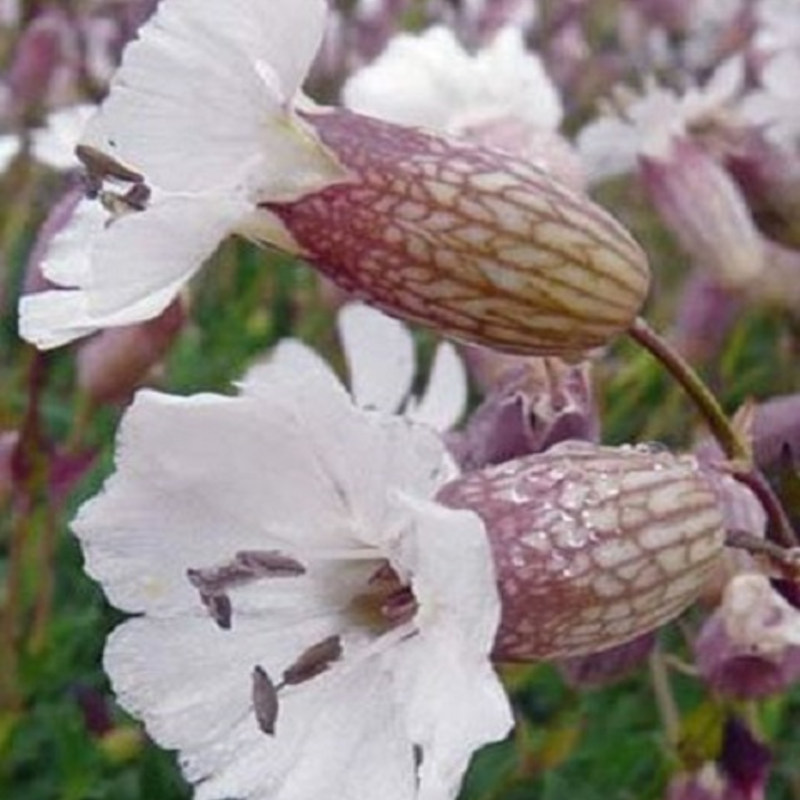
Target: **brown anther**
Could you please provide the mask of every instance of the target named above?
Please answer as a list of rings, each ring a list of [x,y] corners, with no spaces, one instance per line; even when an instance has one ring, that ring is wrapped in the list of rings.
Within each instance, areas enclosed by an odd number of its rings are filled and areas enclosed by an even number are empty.
[[[327,638],[305,650],[292,665],[284,671],[282,685],[296,685],[307,681],[326,671],[335,662],[341,658],[343,651],[340,637],[335,635]]]
[[[252,677],[252,701],[256,719],[260,729],[268,735],[274,735],[279,708],[277,688],[265,670],[257,665],[253,670]]]
[[[142,174],[126,166],[107,154],[91,146],[81,144],[76,147],[75,154],[86,169],[90,179],[94,182],[108,178],[112,178],[126,183],[143,184],[145,179]]]
[[[295,577],[305,574],[306,570],[303,564],[292,558],[277,551],[238,551],[235,557],[235,562],[252,572],[255,577]]]
[[[224,630],[230,630],[232,622],[232,605],[229,596],[223,593],[217,594],[207,594],[200,592],[201,600],[218,626]]]
[[[402,588],[390,595],[381,606],[381,614],[392,626],[410,621],[414,616],[418,608],[416,600],[410,588],[406,587]]]
[[[146,208],[152,193],[150,188],[145,183],[136,183],[120,198],[131,210],[144,211]]]

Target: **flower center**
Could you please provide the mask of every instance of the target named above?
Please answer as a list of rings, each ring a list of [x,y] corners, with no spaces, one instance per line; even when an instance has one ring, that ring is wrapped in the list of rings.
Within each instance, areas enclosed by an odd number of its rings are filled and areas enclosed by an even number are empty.
[[[380,635],[393,628],[411,621],[416,613],[417,604],[411,588],[403,584],[400,578],[388,562],[384,562],[369,579],[365,591],[355,596],[350,605],[349,610],[356,624],[361,628],[365,628],[376,635]]]
[[[364,590],[356,594],[347,606],[346,611],[353,628],[368,633],[371,641],[355,658],[366,657],[380,651],[391,640],[413,634],[408,625],[415,616],[418,606],[411,588],[405,584],[386,560],[380,562],[364,586]],[[306,567],[295,559],[277,551],[238,551],[230,561],[214,567],[188,569],[186,574],[189,581],[197,590],[203,604],[216,624],[225,631],[232,628],[232,605],[229,592],[265,578],[299,577],[306,573]],[[254,714],[260,729],[268,735],[274,735],[279,710],[278,695],[284,688],[301,684],[316,678],[342,658],[344,651],[340,634],[334,634],[307,648],[282,672],[281,680],[276,682],[262,666],[256,665],[251,672],[251,694]]]

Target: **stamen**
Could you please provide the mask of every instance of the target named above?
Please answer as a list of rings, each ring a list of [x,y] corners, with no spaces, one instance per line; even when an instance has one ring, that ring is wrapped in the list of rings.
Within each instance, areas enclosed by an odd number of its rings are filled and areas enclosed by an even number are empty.
[[[145,180],[143,175],[126,166],[107,154],[91,146],[81,144],[74,149],[77,157],[85,167],[92,183],[108,178],[112,178],[126,183],[143,184]]]
[[[257,665],[252,672],[252,701],[257,722],[261,730],[268,735],[274,735],[278,712],[278,694],[277,689],[265,670]]]
[[[340,637],[335,635],[327,638],[305,650],[292,665],[284,671],[282,685],[296,685],[307,681],[326,671],[332,664],[341,658],[343,651]]]
[[[254,577],[295,577],[305,574],[306,568],[298,561],[277,551],[239,551],[235,558],[236,562],[253,571]]]
[[[407,587],[403,587],[389,596],[381,606],[381,613],[385,620],[392,625],[408,622],[415,616],[418,606],[415,598],[411,589]]]
[[[225,630],[230,629],[232,620],[232,605],[227,592],[263,578],[297,577],[305,573],[305,568],[301,563],[290,557],[275,551],[238,551],[232,561],[217,567],[188,569],[186,575],[191,584],[198,590],[201,600],[217,624]]]
[[[217,594],[207,594],[200,591],[201,600],[218,626],[224,630],[230,630],[232,621],[232,605],[229,596],[223,593]]]
[[[222,593],[234,588],[238,588],[261,578],[284,577],[296,577],[305,573],[305,567],[296,560],[277,551],[239,551],[231,562],[216,567],[193,569],[187,570],[187,575],[191,583],[202,592],[213,594]]]
[[[137,183],[132,186],[120,199],[132,210],[142,211],[146,209],[152,193],[151,189],[145,183]]]

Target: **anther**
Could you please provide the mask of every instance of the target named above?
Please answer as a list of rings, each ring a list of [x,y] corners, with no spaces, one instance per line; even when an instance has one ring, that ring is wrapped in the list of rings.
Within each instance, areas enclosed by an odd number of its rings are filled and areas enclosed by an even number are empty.
[[[326,671],[335,662],[341,658],[343,651],[340,637],[336,635],[327,638],[305,650],[292,665],[284,671],[282,685],[296,685],[307,681]]]
[[[256,719],[260,729],[268,735],[274,735],[278,712],[278,690],[267,673],[262,667],[257,666],[253,669],[252,678],[252,701]]]

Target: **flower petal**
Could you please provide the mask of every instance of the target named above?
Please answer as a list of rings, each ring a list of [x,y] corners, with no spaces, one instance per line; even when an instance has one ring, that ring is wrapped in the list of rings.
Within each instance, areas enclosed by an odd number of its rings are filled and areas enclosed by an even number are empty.
[[[47,118],[45,127],[32,131],[32,151],[36,160],[56,170],[66,170],[75,169],[80,165],[74,152],[88,120],[95,111],[95,106],[88,104],[80,104],[61,109],[50,114]]]
[[[20,335],[41,348],[55,347],[105,326],[126,325],[154,317],[172,301],[182,286],[212,253],[246,210],[242,205],[220,198],[165,197],[143,211],[128,213],[108,225],[103,221],[102,212],[87,202],[82,204],[74,228],[72,224],[58,236],[42,268],[46,277],[71,289],[46,292],[22,298],[20,308]]]
[[[468,387],[466,369],[455,348],[449,342],[444,342],[437,348],[424,395],[418,401],[412,400],[406,412],[407,416],[414,421],[428,425],[441,432],[449,430],[457,424],[466,410],[468,399]]]
[[[420,775],[420,799],[455,797],[471,756],[478,747],[506,736],[513,723],[509,702],[489,659],[500,618],[500,606],[488,540],[482,522],[473,513],[455,514],[435,503],[397,494],[397,505],[413,520],[400,535],[397,555],[392,564],[411,573],[414,593],[420,607],[417,616],[419,634],[385,654],[393,676],[396,699],[404,717],[410,739],[422,747],[423,759]]]
[[[337,322],[349,374],[349,384],[356,404],[363,408],[369,408],[389,412],[398,412],[411,391],[415,368],[414,338],[404,324],[362,304],[348,304],[339,311]]]
[[[294,343],[295,356],[282,347],[275,362],[261,367],[244,382],[242,395],[234,398],[208,394],[182,398],[141,391],[122,423],[116,473],[107,483],[105,492],[82,507],[73,527],[84,543],[88,572],[102,582],[112,603],[126,611],[168,614],[199,608],[197,591],[186,578],[187,567],[208,567],[227,562],[240,550],[280,550],[304,562],[306,553],[338,559],[370,553],[393,512],[385,498],[387,485],[429,497],[450,474],[451,464],[438,437],[399,418],[381,419],[357,410],[328,370],[312,360]],[[300,580],[293,596],[310,592],[308,584]]]
[[[262,183],[293,181],[291,167],[304,162],[310,150],[318,150],[288,109],[320,43],[325,17],[324,0],[285,0],[266,3],[256,0],[175,0],[161,5],[152,19],[141,30],[140,39],[129,46],[105,103],[89,127],[84,141],[145,174],[156,187],[174,191],[199,191],[240,185],[254,172]],[[325,168],[314,159],[304,167]]]
[[[368,661],[351,670],[334,669],[303,684],[280,691],[275,736],[267,735],[258,728],[252,701],[252,670],[256,666],[277,677],[303,650],[335,632],[340,621],[332,617],[310,619],[301,625],[283,626],[266,618],[253,620],[230,632],[217,631],[207,620],[131,620],[116,630],[109,640],[104,663],[122,705],[146,722],[148,730],[163,747],[180,749],[183,770],[190,781],[198,783],[197,800],[234,797],[251,798],[270,796],[276,800],[302,800],[327,794],[346,800],[359,800],[374,791],[391,800],[414,800],[412,749],[404,735],[401,722],[389,698],[388,677]]]

